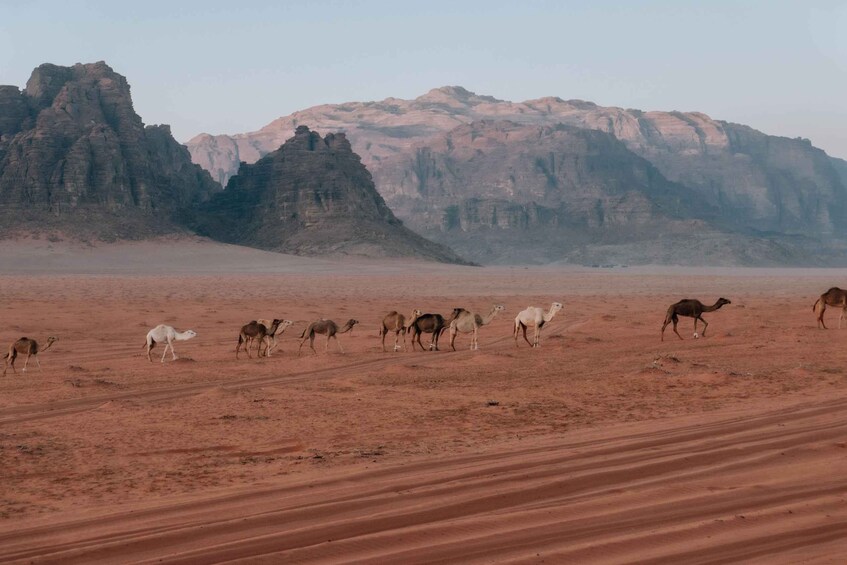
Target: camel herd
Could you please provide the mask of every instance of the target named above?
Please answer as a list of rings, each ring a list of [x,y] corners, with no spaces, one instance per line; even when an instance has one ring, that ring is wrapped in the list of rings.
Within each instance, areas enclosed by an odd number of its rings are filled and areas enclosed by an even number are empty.
[[[449,331],[451,349],[456,352],[455,341],[459,333],[471,334],[470,350],[479,350],[479,329],[487,325],[506,308],[501,305],[494,305],[486,315],[455,307],[448,319],[437,313],[424,313],[417,308],[407,317],[396,311],[389,312],[382,320],[379,333],[383,351],[386,351],[385,338],[390,333],[394,334],[393,351],[407,351],[406,336],[411,333],[412,349],[417,345],[422,351],[431,350],[438,351],[439,339],[443,332]],[[293,322],[285,319],[258,319],[245,324],[239,332],[235,353],[237,359],[242,348],[250,359],[250,348],[255,344],[257,357],[269,357],[278,344],[278,339]],[[708,324],[702,317],[703,313],[713,312],[732,302],[722,296],[710,307],[695,299],[684,299],[668,307],[661,330],[661,341],[668,325],[673,323],[673,332],[683,340],[677,329],[679,317],[694,318],[694,338],[705,337]],[[553,302],[547,311],[539,307],[531,306],[519,312],[515,318],[513,335],[516,348],[520,334],[533,349],[539,347],[541,330],[564,306],[558,302]],[[315,355],[314,340],[318,334],[326,336],[325,351],[328,351],[330,339],[334,339],[339,351],[344,353],[338,335],[352,330],[359,320],[350,319],[341,327],[332,320],[323,319],[310,322],[300,335],[299,356],[306,341]],[[147,333],[145,344],[147,359],[152,362],[151,352],[157,344],[166,344],[160,361],[164,363],[169,347],[174,361],[178,359],[172,343],[196,337],[196,332],[190,329],[181,332],[170,326],[162,324],[155,327]],[[57,341],[57,337],[49,336],[43,349],[34,339],[23,337],[12,343],[4,357],[4,377],[9,367],[15,372],[15,361],[19,355],[25,355],[24,372],[32,356],[40,370],[38,354],[48,349]],[[847,291],[834,286],[821,295],[811,308],[816,316],[819,328],[826,329],[823,317],[827,306],[840,307],[839,329],[847,309]],[[426,349],[421,341],[422,334],[430,334],[430,341]],[[527,328],[534,328],[532,342],[527,336]],[[698,322],[703,324],[702,332],[697,332]]]

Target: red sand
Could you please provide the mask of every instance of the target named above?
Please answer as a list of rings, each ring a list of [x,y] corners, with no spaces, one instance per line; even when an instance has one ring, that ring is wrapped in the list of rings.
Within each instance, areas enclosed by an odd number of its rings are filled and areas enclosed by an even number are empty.
[[[474,563],[508,562],[591,563],[837,562],[847,551],[847,330],[817,331],[811,306],[818,294],[845,279],[845,271],[629,269],[465,268],[406,263],[307,260],[207,244],[176,242],[165,247],[142,244],[89,249],[61,247],[54,258],[42,243],[29,253],[0,245],[3,322],[0,341],[4,346],[22,335],[60,340],[40,357],[43,368],[0,378],[0,561],[83,563],[145,562]],[[506,305],[506,313],[480,331],[480,351],[467,351],[469,337],[459,336],[460,352],[382,353],[377,335],[378,321],[389,309],[449,312],[455,305],[486,312],[494,302]],[[721,295],[734,303],[710,315],[707,339],[679,341],[668,329],[664,344],[658,338],[666,306],[685,296],[712,302]],[[259,317],[297,320],[282,338],[281,351],[268,359],[234,360],[239,325]],[[310,319],[361,320],[353,333],[339,336],[347,354],[332,351],[298,357],[296,337]],[[543,331],[541,349],[515,348],[510,329],[515,314],[530,304],[547,306],[556,299],[566,307]],[[143,348],[145,333],[159,322],[196,330],[197,339],[175,343],[180,362],[148,363]],[[689,339],[693,322],[683,318],[679,331]],[[837,312],[826,317],[837,327]]]

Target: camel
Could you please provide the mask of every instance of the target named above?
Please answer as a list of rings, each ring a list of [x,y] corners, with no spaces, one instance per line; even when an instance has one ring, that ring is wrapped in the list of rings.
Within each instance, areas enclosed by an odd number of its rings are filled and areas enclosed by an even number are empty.
[[[380,335],[382,340],[382,348],[385,353],[385,337],[390,330],[395,333],[394,352],[398,351],[400,347],[398,343],[400,334],[403,334],[403,351],[407,351],[406,344],[406,335],[408,328],[405,316],[396,311],[392,311],[385,316],[381,323]],[[421,315],[421,310],[414,309],[409,319],[413,320]]]
[[[38,343],[34,340],[23,336],[10,346],[9,351],[4,357],[5,362],[3,377],[10,365],[16,374],[14,363],[18,354],[25,354],[26,356],[23,372],[25,373],[30,357],[34,357],[40,371],[41,369],[38,354],[50,348],[59,338],[51,336],[47,338],[47,344],[43,349],[39,349]]]
[[[530,306],[519,313],[515,319],[514,336],[516,348],[518,345],[518,335],[522,329],[524,339],[531,347],[536,348],[540,346],[539,342],[540,338],[541,328],[554,317],[557,312],[563,308],[562,304],[557,302],[553,302],[548,312],[544,313],[543,308]],[[534,339],[531,344],[526,335],[528,326],[534,326]]]
[[[412,343],[413,351],[417,338],[417,344],[421,347],[421,351],[425,351],[421,343],[420,337],[422,333],[432,333],[432,338],[429,345],[429,350],[433,350],[438,351],[438,343],[440,335],[452,321],[455,316],[464,309],[456,308],[449,319],[445,320],[440,314],[434,314],[430,313],[414,316],[407,326],[412,335]]]
[[[704,338],[708,324],[701,316],[702,313],[715,311],[727,304],[731,304],[730,300],[720,297],[713,306],[706,306],[698,300],[694,299],[684,299],[672,305],[668,308],[662,328],[661,339],[663,342],[665,329],[668,324],[673,323],[673,330],[680,339],[683,339],[677,330],[678,317],[681,316],[694,318],[694,337],[698,338],[697,327],[697,320],[701,321],[704,325],[702,335]]]
[[[173,341],[188,340],[198,335],[192,330],[187,330],[183,332],[178,332],[171,326],[160,324],[149,331],[146,337],[147,359],[152,362],[150,355],[151,350],[155,347],[156,343],[166,342],[166,344],[161,361],[163,364],[168,347],[170,347],[172,352],[173,360],[177,359],[173,346]]]
[[[300,337],[302,340],[298,350],[298,356],[300,355],[302,346],[308,338],[313,353],[316,354],[314,347],[315,334],[326,334],[325,351],[328,351],[328,345],[330,338],[334,338],[341,353],[345,353],[337,337],[337,334],[348,332],[358,323],[358,320],[352,319],[348,320],[344,327],[340,329],[334,321],[322,319],[311,323],[303,332]]]
[[[250,322],[242,327],[239,334],[236,350],[236,359],[238,359],[238,355],[242,345],[246,351],[249,359],[250,357],[250,345],[253,341],[257,341],[257,357],[261,358],[262,354],[261,348],[263,343],[267,342],[265,351],[265,355],[268,356],[267,349],[271,343],[267,336],[276,331],[283,320],[275,319],[267,326],[255,320]]]
[[[266,355],[269,357],[272,350],[278,347],[277,335],[281,336],[285,332],[286,328],[293,324],[291,320],[282,319],[280,324],[275,330],[271,331],[271,328],[273,324],[273,320],[260,319],[256,321],[267,328],[268,328],[268,332],[265,337],[267,343],[266,350]]]
[[[478,350],[478,329],[482,326],[489,324],[499,313],[505,310],[505,307],[501,305],[494,305],[488,315],[484,317],[480,315],[466,310],[462,310],[454,316],[449,326],[450,334],[450,345],[454,352],[456,349],[454,343],[459,332],[464,333],[472,333],[470,350]]]
[[[814,304],[812,309],[817,315],[818,328],[827,329],[824,322],[823,317],[827,306],[841,307],[841,314],[838,327],[840,329],[842,325],[842,321],[847,311],[847,291],[841,289],[837,287],[831,287],[828,291],[821,295],[819,299]]]

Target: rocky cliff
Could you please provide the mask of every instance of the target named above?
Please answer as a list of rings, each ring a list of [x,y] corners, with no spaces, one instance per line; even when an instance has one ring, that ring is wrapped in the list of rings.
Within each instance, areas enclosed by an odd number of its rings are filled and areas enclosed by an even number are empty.
[[[0,215],[0,235],[7,235],[17,230],[48,230],[86,237],[135,239],[180,230],[186,212],[221,189],[206,172],[192,163],[187,149],[174,140],[167,126],[146,126],[134,111],[128,81],[103,62],[66,67],[46,64],[35,69],[24,90],[11,86],[0,86]]]
[[[447,262],[464,262],[449,249],[427,240],[405,228],[393,214],[375,188],[370,174],[353,151],[345,134],[328,134],[324,137],[302,125],[282,146],[250,165],[243,162],[236,175],[230,178],[225,191],[216,195],[200,209],[194,225],[198,233],[228,242],[296,254],[331,254],[414,257]]]
[[[442,241],[447,241],[445,225],[437,210],[449,210],[449,226],[462,221],[462,231],[475,222],[474,215],[493,213],[487,201],[499,199],[497,222],[502,224],[505,209],[509,218],[550,217],[550,203],[538,201],[537,175],[546,176],[542,169],[545,158],[538,139],[529,134],[510,144],[509,155],[491,159],[491,168],[473,167],[478,142],[454,129],[473,123],[498,121],[521,125],[546,126],[566,125],[611,135],[631,153],[648,162],[661,179],[656,186],[674,185],[687,202],[697,202],[697,209],[683,215],[688,220],[696,219],[716,233],[734,233],[733,243],[743,258],[746,244],[757,249],[778,247],[770,256],[790,262],[808,257],[806,251],[797,251],[796,240],[811,237],[810,247],[837,246],[847,238],[847,184],[842,164],[804,140],[770,136],[741,125],[722,122],[696,112],[643,112],[551,97],[516,103],[480,96],[459,87],[443,87],[410,101],[390,98],[382,101],[318,106],[280,118],[257,132],[228,136],[197,136],[188,143],[193,159],[221,180],[232,174],[240,160],[250,162],[276,147],[283,133],[306,121],[315,128],[346,132],[375,178],[377,188],[404,222],[430,236],[440,228]],[[495,190],[481,191],[476,175],[504,184]],[[505,159],[524,176],[508,174],[498,168]],[[619,159],[621,146],[607,143],[611,163]],[[562,152],[557,166],[567,168],[574,164]],[[653,215],[661,202],[651,199],[652,205],[640,210]],[[583,170],[566,173],[583,183]],[[572,220],[575,202],[567,201],[565,207]],[[443,150],[448,140],[454,147],[449,153]],[[586,210],[576,213],[589,222]],[[419,195],[411,193],[416,182]],[[695,236],[687,245],[697,245]]]

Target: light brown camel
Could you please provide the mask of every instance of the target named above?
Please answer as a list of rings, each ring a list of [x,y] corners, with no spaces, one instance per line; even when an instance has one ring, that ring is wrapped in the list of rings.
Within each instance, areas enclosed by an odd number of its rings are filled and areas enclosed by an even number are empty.
[[[166,343],[161,361],[163,363],[168,348],[170,347],[172,354],[173,360],[177,359],[173,345],[173,341],[186,340],[191,339],[197,335],[193,330],[187,330],[183,332],[179,332],[169,325],[160,324],[152,329],[147,333],[145,345],[148,359],[152,363],[150,353],[157,343]]]
[[[847,310],[847,291],[841,289],[837,287],[833,287],[819,297],[813,306],[813,310],[816,314],[817,318],[818,328],[827,329],[824,322],[823,317],[827,306],[840,307],[841,311],[838,328],[841,328],[843,319]]]
[[[554,301],[546,314],[542,308],[531,306],[520,312],[515,319],[514,336],[516,348],[518,345],[518,335],[522,329],[524,339],[531,347],[536,348],[540,346],[540,340],[541,328],[554,317],[557,312],[563,308],[562,304]],[[532,343],[528,341],[526,334],[528,326],[534,326],[534,339]]]
[[[330,339],[334,338],[341,353],[345,353],[337,337],[337,334],[348,332],[358,323],[358,320],[352,319],[348,320],[344,327],[340,329],[334,321],[324,319],[310,323],[301,335],[302,340],[298,350],[298,356],[300,355],[302,346],[309,339],[311,351],[316,354],[314,347],[315,334],[326,334],[325,351],[328,351],[328,344]]]
[[[701,321],[704,325],[702,335],[704,338],[708,324],[701,316],[702,313],[715,311],[727,304],[731,304],[730,300],[720,297],[713,306],[706,306],[698,300],[694,299],[684,299],[672,305],[668,308],[662,328],[661,339],[663,342],[665,328],[668,324],[673,323],[673,330],[680,339],[683,339],[677,330],[678,317],[681,316],[694,318],[694,338],[699,337],[697,333],[697,320]]]
[[[256,321],[267,328],[268,328],[268,332],[265,337],[265,341],[267,342],[266,349],[266,355],[269,357],[272,350],[278,347],[278,343],[277,336],[282,336],[287,328],[294,323],[290,320],[282,319],[281,322],[275,330],[271,331],[271,328],[273,324],[273,320],[260,319]]]
[[[16,374],[14,363],[18,354],[26,355],[25,363],[22,372],[26,372],[27,365],[30,357],[34,357],[40,371],[41,369],[38,354],[50,348],[59,338],[51,336],[47,338],[47,344],[43,349],[39,349],[39,345],[35,340],[25,337],[20,338],[11,345],[8,353],[4,356],[5,362],[3,377],[10,365]]]
[[[408,329],[412,334],[411,338],[413,350],[415,346],[416,340],[422,351],[425,351],[421,343],[420,336],[424,333],[432,333],[432,338],[428,349],[438,351],[438,344],[441,333],[445,330],[459,312],[464,309],[459,308],[455,308],[450,318],[446,320],[439,314],[435,314],[429,313],[416,316],[408,322]]]
[[[400,334],[403,334],[403,351],[407,351],[406,344],[406,335],[408,328],[406,321],[406,317],[396,311],[392,311],[385,316],[381,323],[380,335],[382,344],[382,348],[385,353],[385,337],[390,332],[395,332],[394,352],[398,351],[400,347],[398,343]],[[412,320],[421,315],[421,310],[414,309],[409,319]]]
[[[257,357],[262,357],[262,344],[266,343],[266,338],[270,332],[275,332],[282,321],[283,320],[275,319],[271,322],[270,328],[254,320],[245,325],[241,328],[235,353],[237,358],[240,350],[243,346],[249,358],[251,358],[250,353],[250,345],[254,340],[257,344]],[[267,356],[267,346],[264,354]],[[268,345],[271,342],[267,341]]]
[[[458,333],[472,333],[470,349],[475,350],[479,349],[478,342],[478,329],[482,326],[489,324],[499,313],[505,310],[505,307],[501,305],[494,305],[488,315],[484,317],[478,314],[463,309],[455,315],[449,326],[450,334],[450,345],[454,352],[456,349],[454,343]]]

